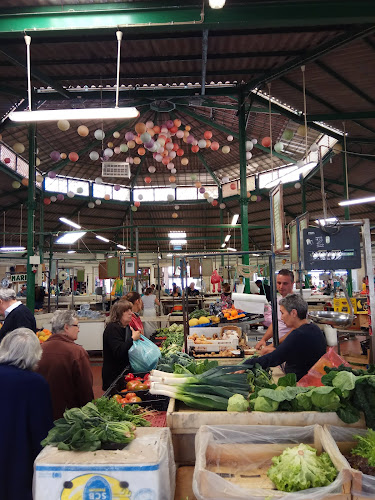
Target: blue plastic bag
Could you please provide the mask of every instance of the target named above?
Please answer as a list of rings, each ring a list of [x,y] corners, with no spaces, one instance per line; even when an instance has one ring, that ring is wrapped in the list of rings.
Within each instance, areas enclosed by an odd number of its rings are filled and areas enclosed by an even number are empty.
[[[137,373],[138,372],[148,372],[155,368],[161,355],[159,348],[152,342],[148,339],[142,335],[140,340],[133,341],[133,344],[128,353],[130,363],[133,371]]]

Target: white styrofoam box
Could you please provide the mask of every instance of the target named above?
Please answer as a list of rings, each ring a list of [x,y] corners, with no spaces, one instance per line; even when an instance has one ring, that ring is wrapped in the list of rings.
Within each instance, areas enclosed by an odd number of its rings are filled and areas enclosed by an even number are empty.
[[[198,327],[189,327],[189,336],[195,334],[199,336],[204,335],[207,337],[212,337],[213,334],[220,336],[221,328],[222,327],[202,327],[196,326]]]
[[[33,498],[40,500],[62,499],[89,500],[170,500],[174,499],[175,473],[175,465],[170,430],[166,428],[136,428],[136,438],[122,450],[98,450],[94,452],[59,451],[56,447],[47,446],[37,457],[34,464]]]
[[[239,340],[237,335],[232,335],[229,339],[223,340],[218,339],[210,340],[211,344],[197,344],[191,339],[187,339],[187,344],[188,348],[195,347],[195,351],[202,351],[207,352],[218,351],[224,349],[237,349]]]

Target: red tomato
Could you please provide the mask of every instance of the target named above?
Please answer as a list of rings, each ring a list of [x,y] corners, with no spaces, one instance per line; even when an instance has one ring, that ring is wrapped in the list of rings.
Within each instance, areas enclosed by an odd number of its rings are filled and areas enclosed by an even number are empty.
[[[140,383],[139,380],[132,380],[127,383],[126,388],[128,391],[132,391],[137,390],[139,383]]]
[[[147,387],[147,389],[150,389],[151,385],[151,381],[149,380],[145,380],[143,384],[143,385]]]
[[[127,403],[128,402],[126,398],[121,398],[119,402],[122,404]]]
[[[134,377],[133,380],[143,381],[141,380],[144,380],[140,377]]]
[[[135,394],[137,393],[132,392],[128,392],[125,397],[127,398],[125,399],[130,399],[130,398],[138,396]]]
[[[121,395],[117,394],[115,395],[111,398],[118,402],[120,402],[121,398],[122,399]]]
[[[138,383],[136,387],[135,386],[134,390],[148,390],[149,387],[144,383],[140,381],[138,381]]]
[[[127,374],[125,377],[125,381],[127,382],[134,379],[134,375],[131,373]]]
[[[140,397],[136,396],[131,398],[127,401],[130,403],[137,403],[142,401]]]

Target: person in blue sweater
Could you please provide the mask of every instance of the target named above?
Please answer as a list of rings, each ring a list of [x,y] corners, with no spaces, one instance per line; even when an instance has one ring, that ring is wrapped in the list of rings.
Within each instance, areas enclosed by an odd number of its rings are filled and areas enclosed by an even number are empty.
[[[0,414],[0,478],[1,490],[0,497],[5,500],[32,500],[33,462],[41,450],[41,442],[46,436],[53,425],[52,406],[49,387],[47,381],[40,375],[33,371],[41,358],[42,350],[36,335],[32,330],[25,328],[18,328],[5,336],[0,345],[0,393],[3,401]]]
[[[326,340],[324,334],[316,324],[308,322],[307,317],[308,305],[299,294],[290,294],[279,301],[282,322],[293,331],[283,337],[283,341],[271,352],[260,357],[247,360],[244,364],[260,364],[263,368],[274,367],[285,363],[285,373],[295,373],[299,381],[309,370],[326,352]]]
[[[21,327],[29,328],[36,333],[36,321],[34,315],[27,307],[17,300],[15,290],[10,288],[6,289],[0,288],[0,314],[4,316],[5,318],[2,328],[0,330],[0,341],[4,338],[7,333]]]

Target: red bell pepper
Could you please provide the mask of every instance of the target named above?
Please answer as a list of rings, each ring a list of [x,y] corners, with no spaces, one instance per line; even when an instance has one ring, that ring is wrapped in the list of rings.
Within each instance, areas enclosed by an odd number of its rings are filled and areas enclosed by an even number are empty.
[[[128,373],[125,377],[125,381],[127,382],[134,379],[134,375],[132,373]]]

